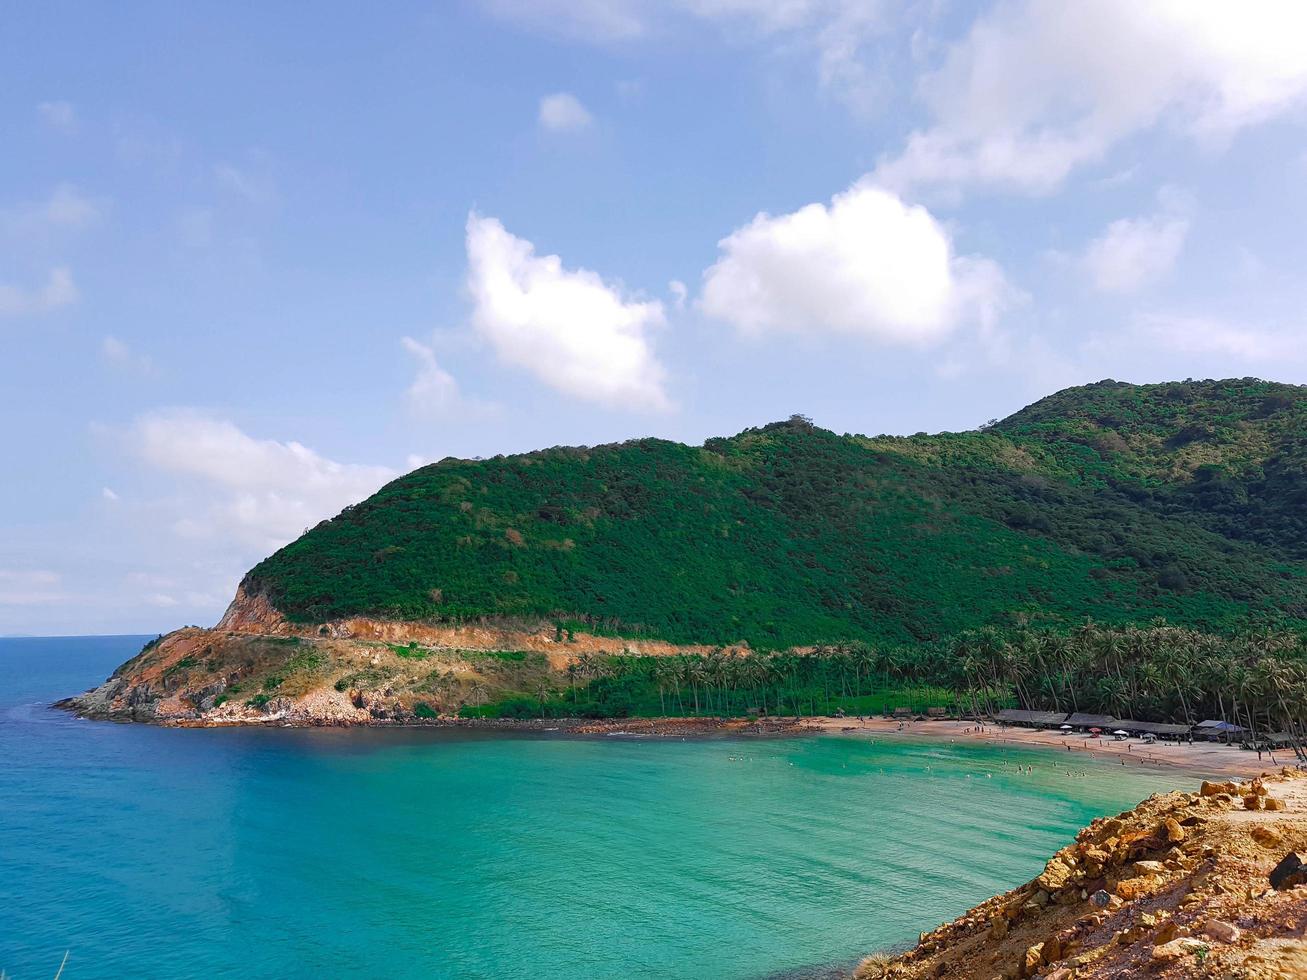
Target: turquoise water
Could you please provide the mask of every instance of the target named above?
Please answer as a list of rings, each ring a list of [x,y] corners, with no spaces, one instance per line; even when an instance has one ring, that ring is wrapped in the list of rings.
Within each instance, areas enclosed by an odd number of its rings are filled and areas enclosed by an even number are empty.
[[[1022,883],[1086,821],[1183,781],[1075,761],[1088,775],[1068,777],[1056,755],[890,739],[828,738],[693,741],[506,737],[423,731],[174,730],[81,721],[46,707],[52,699],[89,687],[139,648],[143,638],[0,639],[0,965],[16,980],[52,977],[66,948],[71,950],[65,980],[111,977],[754,977],[846,967],[867,951],[902,943],[997,891]],[[1035,774],[1017,775],[1017,763],[1035,765]]]

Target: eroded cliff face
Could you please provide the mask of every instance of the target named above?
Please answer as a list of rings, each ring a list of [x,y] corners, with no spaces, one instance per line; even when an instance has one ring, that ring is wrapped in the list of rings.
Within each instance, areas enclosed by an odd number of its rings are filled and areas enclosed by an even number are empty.
[[[871,957],[857,969],[856,980],[923,980],[927,978],[1072,978],[1219,977],[1234,980],[1303,980],[1307,975],[1307,870],[1276,875],[1298,857],[1307,862],[1307,774],[1287,771],[1243,783],[1204,783],[1201,792],[1157,795],[1115,818],[1096,820],[1050,860],[1041,876],[1017,889],[991,899],[938,929],[923,934],[915,949],[898,957]]]
[[[186,627],[158,639],[121,666],[103,685],[59,704],[88,717],[182,725],[280,724],[291,725],[424,724],[454,718],[465,705],[488,702],[505,693],[565,688],[567,666],[586,656],[625,654],[652,656],[707,652],[716,648],[581,634],[562,636],[551,626],[438,625],[357,617],[320,624],[292,624],[262,595],[241,589],[213,629]]]
[[[239,632],[272,635],[287,635],[292,632],[290,625],[281,612],[276,609],[264,594],[248,594],[243,583],[238,586],[235,597],[214,629],[220,632]]]
[[[657,640],[628,638],[581,633],[561,638],[551,624],[519,625],[453,625],[391,620],[358,616],[315,624],[291,624],[262,594],[248,594],[242,585],[214,631],[276,636],[296,636],[308,639],[324,638],[373,641],[397,644],[415,642],[421,646],[447,650],[527,651],[545,654],[560,667],[584,654],[661,656],[685,653],[705,654],[721,647],[698,644],[679,645]],[[747,652],[747,645],[739,644],[725,649]]]

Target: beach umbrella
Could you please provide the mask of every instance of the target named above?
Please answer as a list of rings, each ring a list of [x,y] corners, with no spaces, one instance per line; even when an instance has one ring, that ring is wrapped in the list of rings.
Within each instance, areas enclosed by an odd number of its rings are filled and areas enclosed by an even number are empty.
[[[1072,726],[1068,724],[1064,724],[1060,726],[1060,730],[1068,731],[1072,730]]]
[[[1102,729],[1097,727],[1092,727],[1089,729],[1091,733],[1101,733]]]
[[[1128,732],[1119,729],[1113,732],[1114,735],[1128,735]]]

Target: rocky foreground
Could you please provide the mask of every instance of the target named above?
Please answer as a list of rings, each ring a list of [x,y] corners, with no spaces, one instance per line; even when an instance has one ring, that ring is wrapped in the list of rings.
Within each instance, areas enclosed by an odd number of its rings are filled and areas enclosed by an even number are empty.
[[[918,980],[922,978],[1046,978],[1050,980],[1146,977],[1216,977],[1236,980],[1303,980],[1307,971],[1307,774],[1288,771],[1242,783],[1203,783],[1200,793],[1156,795],[1120,816],[1096,820],[1050,860],[1039,877],[922,936],[915,949],[896,957],[872,956],[857,967],[856,980]]]

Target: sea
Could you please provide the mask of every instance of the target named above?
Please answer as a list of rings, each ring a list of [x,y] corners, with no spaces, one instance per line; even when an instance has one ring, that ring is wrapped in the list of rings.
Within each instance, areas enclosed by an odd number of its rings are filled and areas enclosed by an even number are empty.
[[[0,967],[11,980],[50,980],[68,955],[61,979],[214,977],[497,978],[829,978],[845,976],[863,954],[912,945],[918,934],[1039,873],[1045,859],[1095,816],[1117,813],[1150,794],[1196,783],[1180,772],[1142,772],[1050,752],[881,736],[706,739],[550,736],[438,730],[173,729],[76,719],[50,703],[99,683],[148,637],[0,638]]]

